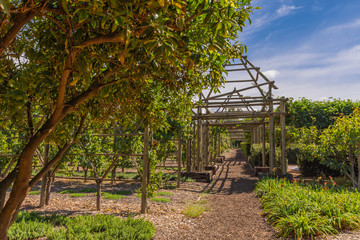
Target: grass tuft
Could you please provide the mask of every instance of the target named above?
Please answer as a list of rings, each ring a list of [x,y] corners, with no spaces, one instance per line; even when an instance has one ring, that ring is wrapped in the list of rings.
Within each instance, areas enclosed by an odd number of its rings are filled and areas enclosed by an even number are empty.
[[[31,191],[30,190],[29,195],[37,195],[41,194],[41,191]]]
[[[64,190],[58,193],[63,194],[76,193],[76,191],[72,189],[68,189]]]
[[[118,191],[114,194],[125,195],[130,195],[133,193],[131,191],[127,190],[122,190]]]
[[[84,197],[87,195],[84,193],[73,193],[69,195],[70,197],[75,198],[80,197]]]
[[[151,198],[150,200],[154,202],[159,202],[164,203],[171,202],[171,199],[158,197],[156,198]]]
[[[157,192],[153,194],[155,195],[153,196],[171,196],[174,194],[170,192]]]

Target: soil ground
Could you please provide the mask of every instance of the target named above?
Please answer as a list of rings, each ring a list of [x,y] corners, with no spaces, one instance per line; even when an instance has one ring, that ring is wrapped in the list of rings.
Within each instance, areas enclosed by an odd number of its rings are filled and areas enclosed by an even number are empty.
[[[24,202],[23,209],[49,214],[54,213],[71,215],[84,214],[110,214],[122,217],[132,215],[136,218],[142,217],[154,223],[156,230],[154,239],[158,240],[167,239],[189,239],[193,240],[200,239],[248,240],[252,239],[259,240],[276,239],[274,228],[267,224],[264,217],[260,214],[261,210],[259,200],[255,197],[254,190],[255,184],[258,178],[254,177],[240,150],[233,149],[224,154],[226,159],[217,172],[214,180],[210,183],[186,182],[182,183],[181,188],[169,190],[165,189],[158,190],[170,192],[174,195],[164,197],[172,199],[170,203],[161,203],[149,201],[149,214],[140,216],[140,198],[136,196],[135,190],[139,188],[139,183],[120,183],[112,185],[108,183],[103,185],[103,191],[114,192],[121,190],[130,190],[132,194],[118,200],[102,199],[102,208],[100,212],[96,211],[95,197],[94,193],[87,193],[85,197],[71,198],[69,194],[60,194],[59,192],[66,189],[72,189],[76,191],[85,188],[96,188],[95,183],[85,183],[81,181],[59,180],[55,181],[52,191],[51,204],[41,209],[37,207],[39,203],[39,195],[29,195]],[[196,201],[206,199],[209,210],[197,218],[190,218],[184,215],[185,208]],[[360,239],[358,232],[348,232],[326,239]]]

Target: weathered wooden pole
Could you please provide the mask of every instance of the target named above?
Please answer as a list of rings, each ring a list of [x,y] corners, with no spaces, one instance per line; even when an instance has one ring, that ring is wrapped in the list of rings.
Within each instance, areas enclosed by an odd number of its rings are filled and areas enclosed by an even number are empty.
[[[204,126],[203,133],[204,134],[203,139],[203,157],[204,165],[207,166],[209,165],[209,126],[207,122]]]
[[[262,150],[262,167],[265,167],[266,165],[266,138],[265,129],[266,131],[265,127],[265,123],[264,122],[261,126],[261,134]]]
[[[147,178],[149,170],[148,148],[149,146],[149,130],[148,126],[145,127],[144,136],[144,144],[143,159],[143,163],[142,182],[142,188],[141,207],[141,213],[146,214],[148,210],[147,205]]]
[[[275,127],[273,109],[273,103],[271,95],[271,91],[270,93],[269,98],[270,99],[269,106],[269,110],[270,114],[269,119],[269,142],[270,146],[269,157],[269,165],[270,173],[272,173],[274,169],[275,155]]]
[[[286,137],[285,118],[285,99],[280,101],[280,112],[282,112],[282,114],[280,116],[281,137],[281,166],[282,174],[286,174],[287,173],[287,169],[286,152]]]
[[[191,172],[192,170],[191,161],[192,163],[191,154],[191,139],[188,139],[186,142],[186,172]]]
[[[179,130],[178,135],[178,161],[177,178],[177,187],[180,188],[181,182],[181,172],[182,164],[181,166],[182,158],[182,145],[181,130]]]
[[[196,142],[197,137],[196,132],[196,123],[194,120],[193,125],[193,133],[192,146],[191,152],[192,158],[193,159],[191,163],[192,165],[191,167],[192,171],[196,170],[197,166],[196,167],[197,161],[197,150],[196,146],[197,146],[196,144],[197,140]]]

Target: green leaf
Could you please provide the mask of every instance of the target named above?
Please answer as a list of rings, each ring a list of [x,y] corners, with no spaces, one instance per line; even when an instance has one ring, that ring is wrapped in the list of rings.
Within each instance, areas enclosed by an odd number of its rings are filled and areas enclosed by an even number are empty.
[[[165,5],[165,0],[158,0],[159,5],[162,7],[166,6]]]
[[[10,0],[0,0],[0,7],[7,13],[9,13],[10,7]]]
[[[86,10],[80,10],[79,13],[79,23],[83,22],[83,21],[87,20],[88,16],[89,16]]]
[[[65,12],[69,15],[70,15],[69,10],[67,5],[67,1],[65,0],[60,0],[60,4]]]

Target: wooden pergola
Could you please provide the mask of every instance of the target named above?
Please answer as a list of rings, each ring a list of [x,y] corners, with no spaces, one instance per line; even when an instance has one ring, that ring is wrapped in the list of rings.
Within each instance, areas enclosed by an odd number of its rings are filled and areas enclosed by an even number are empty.
[[[250,131],[252,138],[252,143],[262,143],[262,166],[265,167],[265,130],[269,129],[269,141],[270,145],[269,168],[271,172],[275,166],[275,126],[274,117],[280,117],[281,135],[281,170],[282,174],[287,174],[287,166],[285,152],[285,103],[287,99],[283,98],[273,98],[273,89],[278,89],[273,81],[271,81],[261,72],[259,67],[254,66],[244,55],[239,63],[226,65],[226,69],[228,73],[229,77],[236,75],[237,79],[229,80],[225,81],[225,89],[234,84],[234,90],[214,95],[211,89],[207,94],[201,93],[193,111],[193,125],[194,137],[188,145],[191,149],[190,159],[188,162],[193,162],[187,170],[201,172],[214,159],[209,159],[208,148],[212,141],[209,137],[209,127],[216,126],[228,129],[231,140],[244,140],[244,134]],[[221,154],[218,145],[217,157]],[[221,142],[218,138],[216,142]]]

